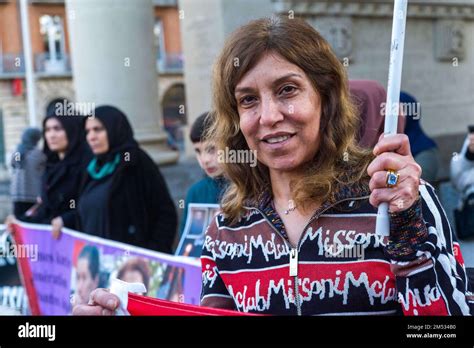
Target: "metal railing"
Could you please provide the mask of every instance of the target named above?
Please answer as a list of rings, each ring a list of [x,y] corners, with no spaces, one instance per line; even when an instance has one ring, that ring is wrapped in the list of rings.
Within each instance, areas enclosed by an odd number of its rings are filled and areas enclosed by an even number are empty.
[[[34,69],[36,74],[43,76],[68,75],[72,73],[70,57],[68,54],[60,55],[58,60],[50,60],[49,53],[34,54]],[[24,77],[25,71],[24,57],[23,53],[19,54],[14,54],[9,53],[5,54],[0,54],[0,78],[5,78]]]
[[[24,54],[15,54],[7,53],[5,54],[0,54],[0,77],[19,76],[23,76],[25,73]]]
[[[35,73],[44,76],[67,75],[72,74],[71,61],[70,56],[67,54],[60,55],[58,60],[50,60],[49,53],[40,53],[34,55],[34,67]],[[7,53],[8,54],[0,54],[0,78],[17,77],[23,77],[25,73],[24,55]],[[183,54],[166,54],[163,58],[156,61],[156,66],[159,73],[183,73]]]
[[[70,74],[72,73],[70,57],[68,54],[59,54],[57,60],[51,60],[49,53],[45,52],[45,53],[34,54],[34,60],[35,72],[42,75],[59,75]]]
[[[183,54],[179,53],[181,54],[168,54],[164,55],[161,59],[157,59],[156,64],[157,62],[157,69],[159,73],[182,73],[183,71]]]

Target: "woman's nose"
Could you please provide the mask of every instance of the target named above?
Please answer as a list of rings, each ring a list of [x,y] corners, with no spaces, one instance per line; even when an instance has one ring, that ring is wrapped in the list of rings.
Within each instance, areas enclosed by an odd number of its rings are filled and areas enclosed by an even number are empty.
[[[268,97],[262,99],[260,121],[261,125],[269,126],[270,127],[279,121],[283,120],[283,115],[279,111],[277,103],[272,98]]]

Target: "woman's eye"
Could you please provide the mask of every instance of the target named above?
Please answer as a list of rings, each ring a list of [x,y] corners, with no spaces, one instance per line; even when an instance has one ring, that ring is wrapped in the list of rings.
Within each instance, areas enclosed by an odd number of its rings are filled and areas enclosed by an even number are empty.
[[[296,90],[296,87],[291,85],[287,85],[282,88],[280,93],[285,95],[290,94]]]
[[[240,99],[240,104],[245,106],[251,104],[255,99],[254,97],[250,96],[246,96]]]

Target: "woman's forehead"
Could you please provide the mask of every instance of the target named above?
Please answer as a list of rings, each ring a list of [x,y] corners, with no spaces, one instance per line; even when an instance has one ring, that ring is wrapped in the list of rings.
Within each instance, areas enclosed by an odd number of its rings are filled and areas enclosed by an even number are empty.
[[[302,69],[296,65],[290,62],[280,55],[276,53],[267,53],[262,56],[252,68],[247,71],[237,84],[235,90],[236,93],[249,87],[262,83],[274,83],[292,77],[304,79],[306,75]]]
[[[53,127],[58,126],[62,127],[62,125],[59,120],[55,117],[51,117],[46,120],[45,125],[47,127]]]
[[[86,127],[90,127],[103,126],[103,124],[98,118],[94,117],[88,117],[86,121]]]

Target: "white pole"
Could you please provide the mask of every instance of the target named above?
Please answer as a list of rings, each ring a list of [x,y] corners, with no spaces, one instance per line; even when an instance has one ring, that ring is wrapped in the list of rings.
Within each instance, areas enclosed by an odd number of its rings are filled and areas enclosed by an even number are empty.
[[[32,54],[31,44],[30,40],[29,21],[27,4],[27,0],[20,0],[21,25],[22,33],[23,48],[26,80],[27,94],[28,113],[29,121],[29,125],[33,127],[37,125],[35,102],[35,79],[33,71]]]
[[[384,129],[385,136],[393,135],[397,133],[397,126],[398,122],[400,89],[402,69],[406,21],[407,9],[407,0],[395,0],[394,5],[391,44],[389,70],[387,91],[386,110]],[[384,202],[379,205],[376,222],[376,234],[384,236],[388,236],[390,232],[390,224],[388,212],[388,203]]]

